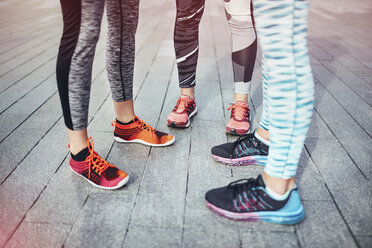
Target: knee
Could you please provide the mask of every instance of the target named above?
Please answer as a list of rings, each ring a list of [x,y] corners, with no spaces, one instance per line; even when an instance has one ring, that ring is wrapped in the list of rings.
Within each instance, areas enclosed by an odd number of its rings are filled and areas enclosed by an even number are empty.
[[[249,1],[244,2],[244,4],[231,0],[230,2],[225,2],[225,13],[229,24],[231,28],[236,29],[253,29],[254,27],[253,18],[251,8]]]

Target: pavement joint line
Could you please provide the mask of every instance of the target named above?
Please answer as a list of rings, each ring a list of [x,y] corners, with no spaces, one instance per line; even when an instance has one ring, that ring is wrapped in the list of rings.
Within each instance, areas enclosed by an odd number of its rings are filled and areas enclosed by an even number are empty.
[[[192,134],[193,128],[191,125],[190,130],[189,149],[188,157],[187,162],[188,160],[187,173],[186,183],[185,194],[184,203],[183,220],[182,224],[181,241],[181,247],[183,247],[184,243],[185,222],[186,220],[186,209],[187,203],[188,189],[190,174],[190,161],[192,142]]]
[[[4,92],[18,83],[34,72],[39,69],[46,64],[56,58],[56,56],[53,57],[46,61],[42,64],[37,67],[32,71],[28,73],[18,80],[17,80],[7,87],[0,92],[0,94],[4,93]],[[27,92],[25,95],[28,94]],[[2,113],[1,111],[0,115]],[[54,72],[51,74],[52,75]],[[39,84],[36,86],[37,87]]]
[[[16,130],[26,121],[37,111],[49,101],[58,91],[56,91],[41,104],[31,113],[18,125],[10,132],[1,140],[0,139],[0,144],[6,139]]]
[[[325,121],[321,115],[319,113],[315,107],[314,105],[314,112],[316,112],[321,120],[326,125],[328,129],[336,140],[344,150],[348,156],[352,161],[357,168],[365,179],[368,181],[370,180],[368,178],[361,169],[349,153],[348,151],[340,141],[333,131]],[[305,143],[304,145],[307,150]]]
[[[20,221],[19,222],[16,227],[6,240],[4,243],[3,247],[5,247],[12,238],[20,226],[24,221],[29,211],[36,203],[40,197],[41,195],[47,187],[51,179],[52,179],[54,175],[55,174],[51,175],[44,187],[37,197],[31,205],[24,214]],[[63,164],[66,159],[68,155],[68,153],[60,164],[59,167]]]
[[[59,121],[62,117],[62,114],[53,125],[49,128],[35,144],[27,153],[15,167],[11,171],[4,179],[1,183],[0,181],[0,186],[7,180],[18,167],[26,158],[33,150],[39,143],[50,131]]]
[[[344,216],[337,203],[334,197],[325,180],[318,166],[313,159],[313,158],[310,152],[306,146],[305,144],[305,149],[309,157],[315,166],[318,172],[321,177],[324,184],[332,200],[332,202],[335,206],[338,211],[349,232],[352,237],[354,242],[358,248],[361,248],[356,238]]]
[[[325,84],[323,84],[321,80],[318,79],[319,82],[322,86],[329,94],[341,107],[358,125],[371,139],[372,137],[365,128],[360,125],[360,124],[354,117],[344,106],[334,95],[331,91],[329,91]],[[352,89],[345,84],[344,83],[341,79],[337,78],[347,87],[351,89],[350,90],[356,94],[359,98],[360,99],[369,106],[370,106],[367,102],[358,95],[360,94],[355,93]],[[333,74],[326,66],[322,65],[322,66],[332,74]],[[314,76],[315,78],[315,75]]]
[[[28,62],[34,59],[40,55],[46,52],[48,52],[52,50],[55,50],[56,45],[60,44],[59,43],[59,40],[58,42],[54,42],[53,45],[47,48],[46,48],[40,52],[36,54],[32,57],[28,59],[23,61],[22,63],[11,69],[1,75],[0,76],[1,77],[2,77],[13,71],[17,69]]]

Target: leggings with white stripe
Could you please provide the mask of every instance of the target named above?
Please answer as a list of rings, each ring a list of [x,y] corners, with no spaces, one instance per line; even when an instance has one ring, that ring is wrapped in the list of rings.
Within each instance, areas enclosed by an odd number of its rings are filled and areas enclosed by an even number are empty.
[[[256,35],[253,22],[251,0],[224,0],[225,13],[229,24],[232,38],[232,59],[234,75],[235,89],[235,93],[248,94],[255,61],[257,48]],[[179,86],[182,88],[189,88],[195,86],[196,76],[196,71],[199,47],[199,24],[203,14],[205,4],[205,0],[176,0],[177,12],[174,34],[174,41],[179,77]]]
[[[104,11],[105,3],[108,23],[108,33],[106,51],[106,66],[108,78],[112,93],[112,97],[114,101],[119,102],[132,99],[133,76],[135,49],[135,34],[137,29],[139,0],[60,0],[62,10],[64,27],[59,49],[56,72],[58,88],[64,116],[65,124],[70,130],[80,130],[86,128],[88,124],[88,115],[93,61],[95,53],[96,45],[100,35],[101,22]]]
[[[314,98],[314,84],[310,66],[307,45],[307,32],[308,0],[253,0],[256,29],[259,42],[262,48],[263,59],[262,64],[263,88],[263,112],[259,126],[270,131],[270,148],[267,163],[264,170],[270,176],[287,179],[296,176],[297,167],[313,112]]]

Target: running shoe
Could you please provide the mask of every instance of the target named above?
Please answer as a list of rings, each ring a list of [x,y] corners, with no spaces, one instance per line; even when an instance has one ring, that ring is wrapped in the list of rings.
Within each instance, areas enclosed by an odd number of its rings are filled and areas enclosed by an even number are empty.
[[[79,155],[84,153],[85,159],[81,161],[76,160],[71,157],[69,163],[71,170],[83,178],[96,187],[103,189],[108,189],[112,190],[117,189],[125,185],[129,181],[129,176],[123,171],[112,165],[106,161],[101,157],[94,151],[94,145],[91,137],[87,142],[88,147],[82,151],[77,155]]]
[[[256,138],[254,133],[251,133],[244,136],[239,137],[235,142],[231,143],[226,143],[212,148],[211,151],[213,158],[218,162],[223,164],[236,166],[245,165],[249,165],[253,164],[264,165],[266,164],[269,147],[265,144]]]
[[[238,101],[232,105],[227,109],[232,111],[231,112],[231,116],[226,128],[225,132],[229,134],[238,135],[244,135],[250,132],[250,110],[248,104],[242,101]]]
[[[300,199],[298,190],[296,187],[286,194],[289,195],[283,200],[278,200],[274,199],[267,193],[265,184],[261,175],[259,175],[256,179],[252,178],[239,180],[231,183],[228,186],[211,190],[207,192],[205,197],[207,207],[211,209],[214,212],[222,216],[233,220],[246,221],[261,221],[287,225],[297,224],[303,220],[305,216],[305,212]]]
[[[173,135],[168,134],[158,131],[150,126],[150,125],[141,120],[137,116],[128,124],[121,124],[116,121],[112,122],[112,126],[116,127],[115,128],[114,133],[114,139],[119,142],[132,143],[138,143],[150,146],[161,147],[170,145],[174,143],[175,139]]]
[[[187,128],[190,124],[190,119],[197,113],[197,109],[196,105],[195,100],[184,94],[181,94],[181,95],[178,100],[176,105],[173,110],[168,116],[167,120],[168,126],[182,128]]]

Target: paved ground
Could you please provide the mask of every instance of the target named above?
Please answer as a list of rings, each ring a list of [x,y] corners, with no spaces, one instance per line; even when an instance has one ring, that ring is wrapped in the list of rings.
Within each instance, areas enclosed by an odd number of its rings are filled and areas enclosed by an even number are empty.
[[[372,169],[372,32],[372,8],[370,0],[311,0],[309,43],[316,86],[316,101],[313,121],[305,146],[298,174],[298,182],[308,217],[300,225],[284,226],[261,223],[236,223],[216,216],[205,208],[203,197],[206,190],[240,178],[256,176],[263,168],[258,166],[235,168],[214,163],[209,153],[211,146],[235,139],[224,134],[224,126],[228,118],[227,108],[232,100],[233,89],[230,56],[230,39],[221,1],[207,0],[206,12],[201,25],[201,43],[198,73],[197,99],[200,110],[191,127],[186,130],[169,129],[165,124],[166,117],[175,103],[178,92],[174,53],[172,49],[172,34],[175,9],[173,0],[142,0],[140,22],[137,38],[137,56],[135,74],[135,95],[136,111],[140,117],[159,129],[174,133],[178,140],[172,147],[158,149],[137,145],[118,144],[113,141],[110,123],[114,117],[109,88],[104,69],[104,56],[105,22],[94,65],[89,132],[93,136],[98,152],[129,173],[131,177],[129,185],[121,190],[110,192],[95,189],[70,172],[67,161],[68,156],[67,141],[57,91],[54,72],[57,49],[62,27],[58,1],[42,0],[1,0],[0,5],[0,202],[0,247],[250,247],[372,247],[371,187]],[[257,126],[261,108],[260,61],[257,61],[251,92],[251,104],[254,117],[253,125]]]

